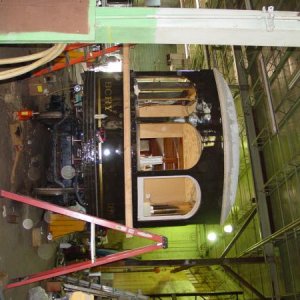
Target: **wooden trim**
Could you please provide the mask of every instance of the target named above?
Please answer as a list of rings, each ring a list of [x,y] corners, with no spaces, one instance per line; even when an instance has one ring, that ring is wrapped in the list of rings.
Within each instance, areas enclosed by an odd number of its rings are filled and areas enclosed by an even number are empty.
[[[124,120],[124,177],[125,215],[125,224],[129,227],[133,227],[133,217],[132,194],[132,179],[131,156],[131,132],[130,95],[130,74],[129,51],[129,45],[125,44],[123,47],[123,84]]]
[[[191,105],[184,106],[182,105],[152,105],[141,107],[138,108],[138,113],[139,117],[184,117],[188,116],[193,112],[196,110],[196,102]]]

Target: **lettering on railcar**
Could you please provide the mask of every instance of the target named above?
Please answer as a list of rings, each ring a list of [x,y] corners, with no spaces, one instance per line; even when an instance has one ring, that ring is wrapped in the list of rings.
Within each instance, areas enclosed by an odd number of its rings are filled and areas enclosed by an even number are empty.
[[[104,108],[106,112],[108,111],[112,113],[113,111],[113,105],[112,88],[112,82],[110,81],[106,81],[104,87],[105,87],[104,92]]]

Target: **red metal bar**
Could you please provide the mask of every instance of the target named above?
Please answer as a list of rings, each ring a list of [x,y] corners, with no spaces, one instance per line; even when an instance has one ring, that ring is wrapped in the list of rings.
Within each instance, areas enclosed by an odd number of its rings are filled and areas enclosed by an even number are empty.
[[[56,268],[25,277],[25,279],[17,282],[6,285],[5,288],[8,289],[17,287],[25,285],[55,277],[67,274],[102,265],[120,260],[139,255],[152,251],[156,250],[161,249],[161,245],[155,244],[139,248],[125,251],[118,253],[112,254],[105,257],[99,258],[93,263],[90,260],[88,261],[81,262],[66,266]]]
[[[68,66],[70,66],[81,62],[85,62],[104,55],[105,54],[111,53],[117,51],[122,48],[122,45],[117,45],[119,46],[114,46],[106,49],[94,52],[89,52],[87,56],[83,53],[81,57],[71,59],[69,62],[65,63],[57,63],[52,66],[43,69],[36,72],[32,74],[32,77],[37,77],[56,71],[60,70]]]
[[[152,251],[167,247],[167,241],[165,237],[149,233],[141,230],[128,227],[124,225],[113,222],[92,216],[73,211],[50,203],[39,200],[26,196],[20,195],[10,192],[4,190],[0,190],[0,196],[9,199],[50,211],[71,217],[91,223],[119,231],[128,234],[145,238],[157,242],[154,244],[139,248],[125,251],[113,254],[101,258],[97,258],[94,263],[91,260],[77,263],[41,272],[28,276],[23,280],[13,283],[7,285],[6,288],[12,288],[55,277],[101,265],[114,262],[120,260],[139,255]]]
[[[73,43],[75,44],[70,44],[66,46],[64,52],[67,51],[75,50],[81,48],[87,47],[92,45],[94,44],[84,43]]]
[[[0,197],[2,197],[23,203],[60,214],[75,218],[84,221],[112,229],[131,235],[140,237],[148,239],[160,243],[165,243],[164,237],[141,230],[133,228],[128,227],[122,224],[117,223],[85,214],[73,211],[69,209],[43,201],[26,196],[21,195],[10,192],[4,190],[0,190]]]

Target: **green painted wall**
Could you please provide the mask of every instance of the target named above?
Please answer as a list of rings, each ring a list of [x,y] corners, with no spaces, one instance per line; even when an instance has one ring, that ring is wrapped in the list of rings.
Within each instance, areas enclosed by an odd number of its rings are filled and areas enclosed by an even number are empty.
[[[170,71],[169,67],[167,64],[167,60],[166,56],[170,53],[176,53],[177,50],[176,45],[168,45],[146,44],[139,44],[132,47],[130,53],[131,69],[138,71]]]

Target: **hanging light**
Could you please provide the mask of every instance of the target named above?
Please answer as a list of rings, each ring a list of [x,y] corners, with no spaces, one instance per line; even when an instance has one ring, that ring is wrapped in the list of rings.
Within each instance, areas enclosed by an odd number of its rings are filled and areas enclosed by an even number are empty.
[[[103,152],[104,156],[109,156],[111,153],[110,149],[107,148],[106,150],[105,148]]]
[[[210,232],[207,234],[207,238],[208,240],[214,242],[212,241],[216,241],[217,237],[217,234],[214,232]]]
[[[228,225],[225,225],[223,229],[224,231],[224,232],[228,233],[232,233],[233,229],[233,226],[230,224],[226,224]]]

